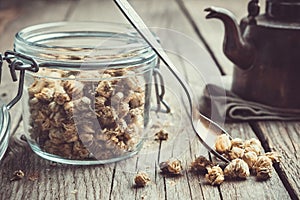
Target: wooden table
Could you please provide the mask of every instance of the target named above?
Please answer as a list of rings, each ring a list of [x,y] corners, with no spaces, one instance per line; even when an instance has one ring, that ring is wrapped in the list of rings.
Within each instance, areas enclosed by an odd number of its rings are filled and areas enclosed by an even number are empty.
[[[235,137],[248,138],[258,138],[262,143],[265,151],[277,151],[283,155],[282,163],[274,167],[273,177],[266,181],[257,181],[253,176],[244,181],[226,181],[220,186],[214,187],[207,184],[202,176],[196,176],[185,170],[181,177],[166,177],[159,173],[158,163],[174,156],[182,160],[184,168],[187,169],[191,161],[200,154],[209,156],[193,134],[189,124],[187,115],[183,110],[179,111],[174,105],[172,111],[173,115],[166,119],[156,120],[155,123],[168,124],[177,135],[170,132],[170,140],[162,142],[151,141],[151,136],[145,148],[152,148],[153,152],[149,154],[142,154],[118,163],[93,166],[73,166],[56,164],[41,158],[34,154],[20,138],[23,133],[23,128],[21,114],[21,102],[10,111],[12,119],[10,147],[0,165],[0,199],[127,199],[254,199],[299,199],[300,193],[300,164],[299,160],[300,136],[300,123],[277,121],[233,123],[225,125],[225,129]],[[233,66],[225,57],[222,52],[223,28],[221,23],[215,20],[205,21],[203,9],[209,5],[217,5],[230,9],[240,18],[246,15],[247,1],[243,0],[130,0],[132,4],[150,27],[158,27],[177,31],[189,37],[201,46],[209,47],[216,60],[222,75],[232,75]],[[127,22],[113,3],[108,0],[35,0],[31,1],[13,0],[0,0],[0,52],[13,48],[14,34],[23,27],[44,22],[68,20],[66,21],[85,20],[120,22]],[[4,66],[0,94],[2,100],[7,102],[15,95],[17,84],[12,83],[6,66]],[[147,170],[152,180],[151,184],[143,188],[133,188],[133,180],[135,173],[140,169]],[[176,64],[184,67],[180,70],[189,78],[188,64],[179,56],[171,56]],[[25,177],[17,181],[10,181],[12,175],[15,170],[21,170],[25,172]],[[175,91],[167,80],[167,97]],[[174,40],[174,48],[182,50],[183,46],[177,45]],[[190,78],[191,84],[198,81]],[[168,39],[164,37],[160,40]]]

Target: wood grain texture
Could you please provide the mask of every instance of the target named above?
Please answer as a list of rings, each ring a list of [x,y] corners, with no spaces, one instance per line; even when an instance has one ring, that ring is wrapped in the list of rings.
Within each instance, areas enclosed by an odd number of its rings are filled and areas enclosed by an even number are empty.
[[[290,199],[289,193],[285,188],[279,176],[273,168],[273,177],[267,181],[260,181],[256,180],[254,176],[249,177],[246,181],[236,181],[226,180],[221,186],[217,187],[219,190],[219,194],[221,199],[255,199],[258,195],[260,199],[277,199],[277,197],[284,199]],[[247,123],[229,123],[224,125],[224,127],[228,132],[234,138],[238,137],[244,139],[244,140],[252,138],[258,138],[252,129],[252,127]],[[203,176],[201,181],[204,186],[208,184],[203,180],[204,178]],[[201,87],[198,85],[193,85],[193,88],[197,90],[197,87]],[[269,190],[277,192],[270,193]],[[213,187],[209,185],[208,187]]]
[[[152,120],[155,130],[149,132],[143,148],[139,155],[115,164],[91,166],[71,166],[53,163],[43,159],[34,154],[24,142],[19,140],[12,140],[10,149],[0,164],[0,199],[107,199],[170,199],[254,199],[291,199],[275,171],[271,180],[264,182],[258,182],[252,176],[249,180],[226,182],[219,187],[215,187],[208,185],[203,176],[192,174],[188,170],[191,161],[200,155],[208,155],[206,151],[197,139],[190,126],[188,115],[185,110],[186,99],[182,96],[183,92],[175,81],[162,66],[162,70],[165,76],[167,94],[166,99],[172,106],[172,115],[152,114]],[[47,21],[66,20],[81,20],[126,22],[111,0],[102,0],[58,1],[44,1],[32,1],[30,5],[19,6],[22,11],[19,17],[4,28],[5,38],[0,37],[0,44],[1,48],[7,49],[13,37],[9,35],[24,26]],[[176,0],[154,0],[150,1],[144,0],[130,0],[132,4],[149,26],[176,30],[190,37],[201,45],[200,41],[192,26],[183,13]],[[197,77],[192,76],[194,72],[189,63],[178,55],[183,50],[182,45],[171,41],[170,47],[178,50],[176,54],[170,53],[172,59],[192,85],[197,91],[201,90],[201,84],[197,83]],[[290,140],[281,140],[279,136],[268,140],[273,142],[274,149],[280,148],[287,143],[282,151],[293,152],[293,158],[287,157],[286,160],[294,158],[298,159],[297,154],[299,139],[299,126],[290,125],[284,131],[293,133]],[[182,160],[184,168],[183,176],[175,177],[168,177],[160,173],[158,164],[172,157]],[[249,124],[245,123],[228,124],[224,127],[235,137],[249,138],[256,137]],[[133,181],[134,177],[138,171],[146,171],[151,179],[151,183],[144,188],[135,188]],[[294,175],[299,175],[299,168],[295,171],[287,166],[280,166],[282,170],[290,180],[289,184],[294,188],[299,189],[299,180],[295,179]],[[170,133],[168,141],[159,142],[154,140],[155,131],[164,128]],[[18,181],[10,181],[14,171],[20,169],[25,172],[25,177]],[[281,132],[285,124],[274,125],[270,122],[273,132]],[[13,136],[18,139],[23,132],[22,124],[14,124],[19,127]],[[6,87],[1,87],[1,92],[11,91],[9,78],[4,81]],[[168,40],[168,35],[158,33],[162,40]],[[196,10],[189,8],[194,17]],[[193,1],[184,1],[189,5]],[[293,165],[300,166],[296,161]],[[34,7],[37,12],[31,12]],[[262,131],[264,126],[260,124]]]
[[[282,162],[277,166],[277,170],[279,174],[289,191],[291,196],[295,199],[299,199],[300,195],[300,186],[299,182],[300,172],[300,162],[299,158],[300,142],[300,124],[297,122],[259,122],[253,126],[255,126],[263,144],[266,149],[279,152],[282,156]]]
[[[291,199],[288,193],[275,170],[274,168],[272,174],[272,178],[266,181],[260,181],[256,180],[253,176],[249,177],[246,181],[229,181],[224,184],[220,185],[220,191],[221,189],[223,199],[253,199],[257,198],[262,199]],[[241,123],[237,124],[226,124],[226,130],[234,137],[239,137],[245,139],[256,138],[256,136],[252,130],[248,123]]]
[[[16,33],[24,27],[40,23],[55,21],[60,21],[64,19],[68,10],[74,1],[67,0],[63,1],[46,1],[12,1],[7,8],[5,6],[5,10],[1,10],[1,13],[8,15],[8,20],[5,21],[5,25],[0,33],[0,52],[3,53],[7,50],[13,50],[14,38]],[[3,65],[2,76],[2,82],[0,85],[0,98],[6,103],[10,102],[15,96],[17,92],[18,84],[17,82],[13,83],[9,71],[9,69],[6,64]],[[14,130],[18,124],[20,119],[22,110],[20,102],[14,106],[10,112],[12,117],[12,130]],[[0,27],[1,30],[1,24]]]
[[[206,197],[219,198],[219,191],[215,188],[205,189],[201,188],[204,187],[199,182],[199,177],[198,177],[187,172],[191,161],[196,156],[191,152],[197,152],[197,156],[201,153],[200,151],[202,148],[202,153],[206,153],[198,142],[192,143],[188,142],[195,140],[195,135],[193,135],[188,116],[184,112],[184,108],[179,104],[182,104],[181,95],[173,95],[176,94],[184,94],[178,83],[162,65],[161,69],[165,77],[165,81],[167,86],[167,95],[166,99],[173,107],[175,120],[168,120],[173,122],[173,131],[172,128],[172,124],[169,128],[170,138],[167,142],[162,142],[159,151],[159,156],[157,160],[155,172],[156,180],[156,191],[149,191],[148,187],[146,194],[149,199],[203,199]],[[167,1],[146,1],[131,1],[134,7],[148,25],[159,37],[164,47],[169,50],[169,54],[179,70],[186,75],[186,79],[193,70],[189,70],[190,65],[187,64],[180,55],[180,53],[184,48],[176,43],[176,39],[172,38],[169,33],[176,31],[181,34],[183,34],[199,43],[199,47],[203,46],[188,21],[184,16],[176,2],[171,0]],[[184,167],[183,175],[179,177],[167,177],[161,174],[160,173],[157,165],[161,162],[166,161],[171,158],[176,158],[181,160]],[[137,197],[142,196],[143,192],[138,190]]]
[[[76,6],[72,11],[68,17],[67,20],[74,21],[89,21],[108,22],[112,22],[125,23],[129,24],[122,14],[112,1],[104,0],[80,0]]]
[[[27,143],[18,141],[17,143],[12,144],[13,149],[10,149],[7,153],[5,157],[1,162],[0,179],[0,195],[1,199],[84,199],[109,199],[111,185],[110,184],[113,176],[114,164],[109,165],[89,166],[76,166],[57,164],[46,160],[39,157],[30,150]],[[11,181],[13,172],[17,170],[21,170],[25,173],[25,177],[21,180]],[[21,124],[15,134],[16,137],[20,137],[23,132],[23,127]]]

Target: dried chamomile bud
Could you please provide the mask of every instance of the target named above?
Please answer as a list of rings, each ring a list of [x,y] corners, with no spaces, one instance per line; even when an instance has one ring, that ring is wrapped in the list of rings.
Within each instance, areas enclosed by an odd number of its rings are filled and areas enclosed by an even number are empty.
[[[160,130],[160,131],[155,134],[155,140],[167,140],[168,138],[168,132],[163,129]]]
[[[191,164],[191,171],[199,173],[205,173],[207,172],[207,168],[209,168],[213,167],[213,163],[207,159],[207,158],[203,156],[200,156],[196,158]]]
[[[221,185],[219,184],[223,183],[224,179],[224,174],[222,170],[219,166],[215,166],[211,167],[207,167],[207,172],[209,172],[205,175],[205,179],[212,185]]]
[[[181,174],[181,173],[183,169],[182,164],[181,166],[181,161],[177,159],[171,159],[165,162],[160,163],[159,166],[161,171],[166,174],[177,175]]]
[[[74,111],[74,105],[73,101],[69,101],[71,102],[66,102],[63,106],[64,109],[67,115],[67,116],[71,117],[73,115]]]
[[[246,152],[243,156],[243,160],[247,163],[250,169],[252,169],[257,160],[257,156],[258,157],[256,153],[251,151],[250,152]]]
[[[231,140],[231,145],[233,149],[233,147],[244,148],[244,141],[240,138],[235,138]]]
[[[260,155],[262,151],[262,149],[263,149],[259,140],[254,138],[252,138],[250,139],[245,141],[244,146],[245,144],[245,151],[247,152],[252,151],[256,153],[258,155]]]
[[[95,100],[94,104],[95,102],[95,108],[99,108],[104,107],[106,106],[107,98],[102,96],[97,96],[96,98],[95,96],[94,102]]]
[[[258,179],[262,180],[266,180],[270,178],[271,178],[272,174],[271,172],[273,172],[268,168],[260,168],[260,169],[256,171],[256,175]]]
[[[104,80],[100,82],[96,89],[96,92],[100,95],[107,98],[111,96],[113,89],[111,82],[107,80]]]
[[[138,125],[143,123],[143,110],[139,108],[134,108],[136,109],[131,109],[129,112],[130,119],[130,123],[136,124]]]
[[[60,105],[57,104],[57,103],[53,101],[49,103],[48,108],[52,113],[55,113],[59,111],[60,109]]]
[[[110,98],[111,105],[115,107],[121,103],[121,102],[125,102],[123,101],[124,97],[124,93],[122,92],[115,92],[117,93],[111,95],[113,96]]]
[[[135,108],[142,106],[144,103],[144,93],[133,93],[130,97],[129,104],[130,108],[134,109]]]
[[[35,80],[33,84],[28,88],[28,92],[30,96],[34,96],[35,94],[40,93],[42,89],[43,89],[46,84],[46,82],[42,80]]]
[[[88,110],[91,103],[91,99],[89,99],[89,98],[85,96],[81,98],[73,101],[73,103],[69,105],[70,107],[73,106],[73,113],[74,111],[79,112],[83,111]]]
[[[53,97],[55,91],[54,88],[43,88],[40,93],[37,93],[34,95],[38,100],[42,101],[46,102],[44,101],[48,102],[52,101]]]
[[[249,168],[246,162],[241,159],[235,159],[231,161],[224,170],[224,175],[229,178],[233,178],[237,177],[242,178],[247,178],[250,174]]]
[[[259,156],[256,162],[253,167],[256,173],[258,179],[265,180],[271,177],[272,175],[272,161],[269,157],[265,156]]]
[[[93,144],[93,140],[94,138],[93,134],[83,133],[85,134],[80,134],[80,139],[83,144],[83,145],[88,147],[92,145]]]
[[[269,157],[272,161],[273,163],[277,163],[281,162],[281,155],[277,152],[269,152],[265,153],[265,156]]]
[[[149,174],[147,174],[144,172],[139,172],[134,179],[135,185],[138,187],[143,187],[145,186],[151,181],[148,175]]]
[[[11,181],[19,180],[23,178],[25,175],[25,173],[21,170],[16,170],[18,171],[14,171],[13,176],[10,180]]]
[[[90,154],[90,153],[82,143],[78,141],[76,141],[75,143],[74,141],[73,150],[72,148],[73,157],[76,158],[88,158]]]
[[[126,73],[128,70],[103,70],[98,73],[87,71],[74,71],[66,73],[59,70],[40,69],[41,74],[56,78],[50,79],[35,79],[33,84],[28,88],[29,96],[31,134],[36,141],[46,152],[71,159],[85,159],[95,157],[95,158],[108,159],[132,151],[140,140],[140,134],[144,126],[144,105],[145,92],[136,78],[132,79],[132,84],[137,85],[133,88],[128,88],[126,84],[121,84],[120,79],[113,78]],[[102,81],[92,81],[100,78]],[[97,130],[100,124],[101,131]],[[175,164],[171,165],[176,169]]]
[[[244,155],[245,150],[241,148],[237,147],[234,146],[230,151],[228,154],[229,155],[229,159],[232,160],[236,159],[237,158],[242,158]]]
[[[229,136],[227,134],[223,134],[219,136],[218,136],[215,143],[215,147],[216,151],[222,154],[223,153],[225,153],[231,149],[231,142]]]
[[[128,114],[130,109],[129,104],[125,102],[121,102],[118,106],[118,108],[116,110],[119,118],[122,118]]]
[[[54,96],[54,100],[57,104],[62,105],[66,102],[70,101],[70,97],[66,92],[62,86],[56,86],[55,88],[55,92],[53,96]]]
[[[67,94],[71,97],[73,98],[71,99],[76,99],[73,97],[79,97],[83,95],[83,92],[84,86],[80,81],[76,81],[74,75],[72,75],[68,77],[70,79],[63,82],[63,86]]]

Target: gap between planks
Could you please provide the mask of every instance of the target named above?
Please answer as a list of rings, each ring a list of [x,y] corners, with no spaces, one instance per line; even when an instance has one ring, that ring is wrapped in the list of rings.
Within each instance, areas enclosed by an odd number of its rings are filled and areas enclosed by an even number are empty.
[[[282,155],[282,162],[274,166],[277,173],[283,183],[291,198],[297,200],[295,199],[299,199],[300,194],[299,183],[295,182],[292,177],[299,177],[300,163],[297,157],[297,149],[299,149],[299,133],[295,127],[297,126],[297,122],[273,122],[273,124],[266,122],[252,122],[250,124],[253,130],[257,136],[260,140],[263,146],[266,151],[276,151]],[[275,126],[278,130],[280,126],[286,125],[294,127],[294,129],[290,131],[294,131],[298,133],[298,141],[295,141],[296,147],[291,143],[292,148],[287,148],[286,147],[284,151],[280,145],[276,143],[276,139],[281,136],[277,135],[276,133],[272,131],[271,126]],[[288,134],[288,137],[282,136],[280,140],[284,140],[284,138],[291,141],[281,145],[289,145],[288,143],[294,142],[290,135],[293,132],[289,132],[285,126],[285,131],[282,132],[282,134]],[[297,172],[294,171],[294,166]],[[290,156],[291,157],[287,157],[286,154]],[[292,161],[294,163],[288,163]],[[297,140],[297,135],[295,139]]]

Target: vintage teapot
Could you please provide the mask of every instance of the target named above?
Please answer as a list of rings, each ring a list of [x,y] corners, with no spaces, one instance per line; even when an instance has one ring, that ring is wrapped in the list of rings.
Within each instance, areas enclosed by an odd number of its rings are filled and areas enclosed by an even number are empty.
[[[293,108],[300,109],[300,8],[300,0],[266,0],[266,9],[264,14],[259,14],[260,9],[258,0],[251,0],[248,5],[248,16],[242,19],[239,26],[232,13],[222,8],[212,7],[204,9],[208,12],[206,18],[216,18],[221,20],[225,26],[225,35],[223,49],[225,54],[236,66],[234,70],[232,86],[232,91],[243,99],[281,108]]]

